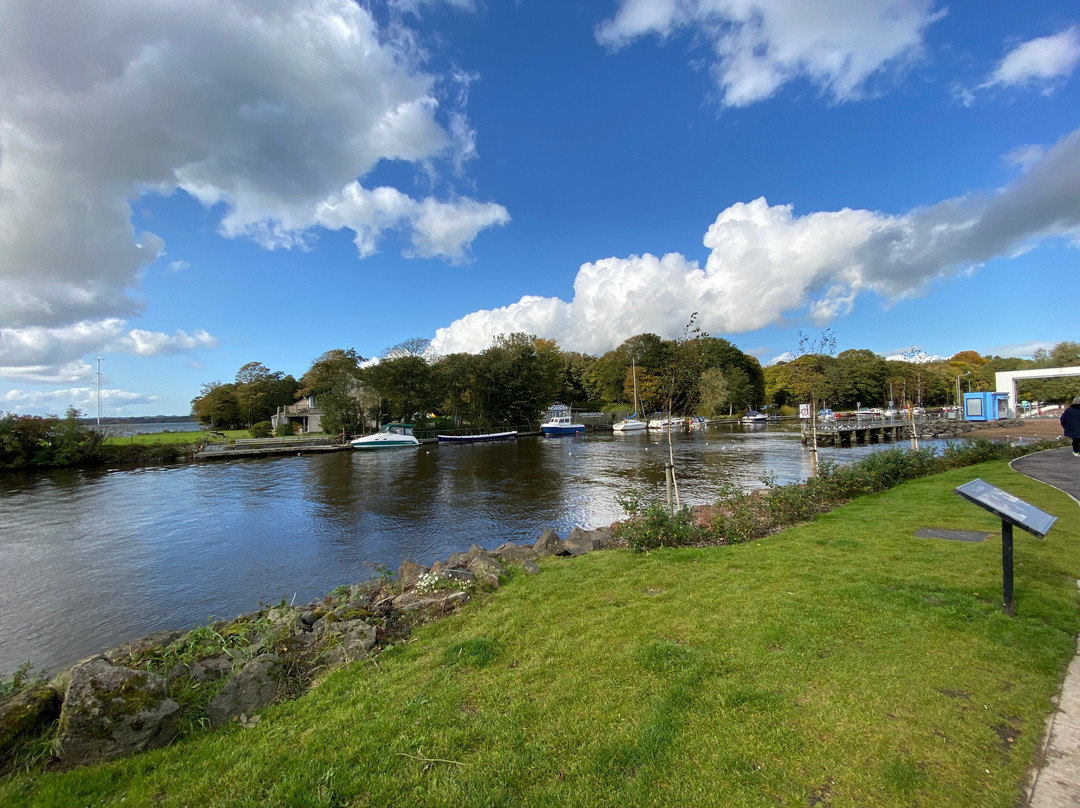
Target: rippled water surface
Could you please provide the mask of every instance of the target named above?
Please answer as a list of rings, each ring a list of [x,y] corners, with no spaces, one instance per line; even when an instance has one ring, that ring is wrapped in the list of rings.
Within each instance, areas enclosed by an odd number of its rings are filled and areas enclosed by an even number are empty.
[[[380,453],[352,453],[239,461],[223,461],[123,471],[72,471],[0,475],[0,676],[29,660],[39,667],[55,668],[114,644],[161,628],[190,627],[212,618],[232,617],[285,598],[302,602],[324,595],[338,585],[370,578],[377,563],[396,569],[403,557],[428,564],[475,543],[490,549],[507,540],[531,542],[548,526],[564,535],[572,526],[594,527],[609,524],[623,515],[615,496],[635,489],[650,497],[662,494],[666,444],[656,434],[620,435],[604,433],[575,438],[529,438],[493,444],[434,446]],[[766,473],[782,483],[806,478],[810,459],[794,426],[772,425],[756,427],[720,426],[679,437],[675,451],[683,503],[710,502],[723,486],[758,487]],[[852,460],[876,447],[821,448],[822,460]]]

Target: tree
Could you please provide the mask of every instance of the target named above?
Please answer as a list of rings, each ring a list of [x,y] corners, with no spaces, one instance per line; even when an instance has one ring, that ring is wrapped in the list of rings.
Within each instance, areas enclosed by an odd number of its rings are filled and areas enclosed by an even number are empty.
[[[323,413],[321,420],[323,431],[329,434],[336,434],[343,431],[347,434],[358,434],[363,431],[364,411],[361,401],[360,363],[365,360],[353,349],[332,349],[319,356],[300,380],[301,394],[314,396]]]
[[[723,414],[723,408],[731,401],[728,382],[722,370],[714,367],[706,370],[702,373],[699,383],[699,390],[701,414],[711,417],[716,417]]]
[[[249,426],[256,422],[269,419],[280,406],[292,404],[296,399],[299,385],[292,376],[286,376],[282,371],[272,371],[260,362],[249,362],[240,368],[236,375],[235,391],[239,408]]]
[[[216,429],[237,429],[244,423],[236,394],[236,384],[223,384],[220,380],[202,384],[199,396],[192,400],[192,413],[197,416],[200,422]]]
[[[434,403],[431,369],[422,357],[410,354],[402,354],[396,358],[386,359],[361,371],[360,376],[364,383],[380,396],[384,404],[386,413],[395,419],[412,420],[431,409]]]

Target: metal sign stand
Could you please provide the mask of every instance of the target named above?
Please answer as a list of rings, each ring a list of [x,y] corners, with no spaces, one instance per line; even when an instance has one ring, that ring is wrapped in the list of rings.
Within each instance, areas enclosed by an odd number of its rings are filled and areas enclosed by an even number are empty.
[[[999,517],[1002,525],[1003,612],[1010,617],[1015,616],[1013,558],[1013,527],[1017,526],[1039,538],[1045,537],[1057,518],[978,478],[954,489],[955,493]]]

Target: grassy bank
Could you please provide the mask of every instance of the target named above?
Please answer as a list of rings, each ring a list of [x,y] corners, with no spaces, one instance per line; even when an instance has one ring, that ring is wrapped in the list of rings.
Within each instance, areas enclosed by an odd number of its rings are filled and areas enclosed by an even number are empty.
[[[1013,472],[999,461],[910,482],[884,493],[863,497],[809,524],[748,543],[716,548],[594,553],[576,560],[546,560],[539,577],[518,576],[489,600],[415,632],[410,641],[332,675],[304,698],[268,709],[254,728],[191,736],[157,753],[64,774],[19,774],[0,782],[0,804],[55,805],[585,805],[1014,806],[1038,745],[1052,696],[1075,648],[1080,510],[1068,497]],[[1001,615],[1000,541],[978,544],[913,538],[921,526],[999,531],[997,520],[951,493],[954,486],[979,476],[1059,516],[1045,542],[1017,532],[1016,619]]]

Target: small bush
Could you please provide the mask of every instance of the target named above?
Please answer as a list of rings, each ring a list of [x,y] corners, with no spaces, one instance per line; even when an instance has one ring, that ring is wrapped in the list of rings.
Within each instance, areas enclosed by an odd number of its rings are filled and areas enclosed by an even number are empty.
[[[281,420],[274,431],[274,435],[277,437],[292,437],[295,433],[292,424],[287,420]]]
[[[688,508],[683,508],[673,514],[658,501],[642,506],[640,499],[619,500],[631,515],[629,519],[615,525],[614,536],[625,541],[633,552],[641,552],[662,547],[670,547],[690,545],[701,541],[701,529],[695,525],[692,511]]]
[[[249,433],[252,438],[267,438],[272,436],[273,432],[271,423],[268,421],[262,421],[254,424],[249,428]]]

